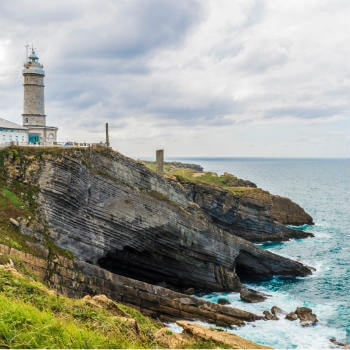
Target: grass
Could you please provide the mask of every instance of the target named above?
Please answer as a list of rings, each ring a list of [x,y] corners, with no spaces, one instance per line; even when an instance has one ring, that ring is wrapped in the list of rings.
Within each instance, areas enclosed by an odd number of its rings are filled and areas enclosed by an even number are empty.
[[[169,175],[175,176],[177,180],[181,183],[186,181],[206,185],[217,187],[228,190],[237,196],[241,198],[249,198],[261,201],[270,201],[271,197],[270,193],[259,188],[257,188],[255,184],[247,180],[243,180],[238,178],[232,174],[226,173],[220,176],[213,172],[199,172],[192,169],[179,169],[179,168],[169,172]]]
[[[116,316],[109,311],[86,303],[81,299],[74,299],[52,293],[46,286],[25,276],[16,274],[6,270],[0,269],[0,348],[161,348],[153,336],[162,326],[131,307],[117,303],[118,307],[124,311],[128,316],[136,321],[137,327],[133,326],[127,319]],[[189,336],[188,341],[184,348],[210,348],[227,347],[223,344],[210,341],[205,341]],[[171,330],[166,333],[172,335]],[[2,259],[0,263],[6,263]]]
[[[4,182],[0,180],[0,243],[6,244],[7,246],[11,247],[28,252],[32,254],[37,254],[35,250],[28,244],[28,241],[34,241],[28,237],[28,238],[22,235],[17,227],[10,223],[10,218],[26,217],[32,214],[26,207],[25,203],[14,192],[7,188]]]
[[[136,310],[124,305],[118,305],[138,323],[138,331],[132,327],[126,320],[117,317],[108,311],[85,304],[82,300],[72,299],[62,296],[51,295],[44,285],[38,282],[32,281],[24,277],[16,276],[8,271],[0,270],[0,348],[145,348],[151,348],[157,345],[153,338],[153,333],[161,327]]]
[[[151,161],[142,161],[142,165],[143,164],[148,168],[153,171],[156,171],[156,163]],[[165,164],[164,163],[164,168],[162,168],[166,171],[168,171],[174,168],[175,167]]]
[[[25,218],[29,221],[36,220],[40,222],[41,220],[37,218],[37,206],[35,200],[37,194],[39,190],[35,187],[31,185],[25,185],[16,180],[12,181],[9,187],[3,176],[5,174],[0,174],[0,243],[4,244],[8,246],[31,254],[37,256],[42,257],[42,253],[38,251],[30,245],[30,242],[37,242],[34,238],[23,235],[18,228],[10,222],[10,218],[16,219],[19,217]],[[61,255],[72,259],[72,254],[66,250],[62,249],[54,244],[47,233],[43,233],[43,237],[46,246],[49,250],[50,256]]]

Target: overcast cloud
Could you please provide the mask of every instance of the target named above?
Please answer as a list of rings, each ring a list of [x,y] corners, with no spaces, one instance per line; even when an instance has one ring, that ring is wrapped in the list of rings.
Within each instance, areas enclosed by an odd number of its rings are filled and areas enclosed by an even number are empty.
[[[350,152],[350,34],[349,30],[350,4],[349,0],[197,0],[70,0],[50,1],[0,0],[0,117],[20,123],[22,110],[23,91],[21,70],[23,63],[26,43],[33,43],[45,68],[45,84],[47,123],[59,127],[59,139],[97,142],[103,139],[105,121],[111,124],[112,146],[131,157],[151,156],[157,147],[164,147],[168,156],[261,156],[304,157],[348,157]]]

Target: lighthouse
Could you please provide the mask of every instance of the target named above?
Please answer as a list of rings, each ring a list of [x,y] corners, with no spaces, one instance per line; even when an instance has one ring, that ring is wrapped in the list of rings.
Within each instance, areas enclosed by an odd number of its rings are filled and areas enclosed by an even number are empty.
[[[58,128],[54,127],[46,126],[45,104],[44,97],[44,79],[45,73],[42,64],[39,63],[39,58],[32,46],[29,56],[27,53],[27,55],[23,70],[24,84],[24,101],[22,119],[23,117],[23,126],[28,129],[28,139],[29,143],[44,145],[50,145],[57,141],[57,134]]]

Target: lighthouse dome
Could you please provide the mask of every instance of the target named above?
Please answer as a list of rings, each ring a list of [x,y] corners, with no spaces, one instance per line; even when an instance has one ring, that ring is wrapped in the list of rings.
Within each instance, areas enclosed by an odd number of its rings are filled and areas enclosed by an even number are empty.
[[[28,57],[32,62],[38,62],[39,58],[36,54],[34,48],[32,48],[31,53]]]

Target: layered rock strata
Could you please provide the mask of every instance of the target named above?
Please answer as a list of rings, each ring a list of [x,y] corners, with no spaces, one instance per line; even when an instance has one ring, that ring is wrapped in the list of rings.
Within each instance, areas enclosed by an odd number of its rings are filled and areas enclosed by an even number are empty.
[[[288,227],[284,224],[293,225],[314,224],[311,216],[304,211],[305,210],[288,198],[272,195],[265,191],[255,189],[250,193],[248,190],[246,195],[238,195],[228,189],[224,189],[200,183],[191,182],[179,179],[187,193],[188,199],[199,205],[212,219],[214,223],[226,231],[253,242],[280,241],[284,241],[294,238],[303,238],[314,236],[310,233]]]
[[[165,282],[169,285],[179,288],[194,287],[198,289],[221,291],[239,291],[241,287],[239,275],[273,275],[304,276],[312,273],[309,268],[300,263],[266,251],[237,236],[224,230],[213,222],[213,217],[199,206],[188,199],[188,194],[183,185],[159,176],[141,164],[108,149],[58,149],[39,151],[18,149],[17,153],[12,153],[4,161],[9,183],[14,180],[38,186],[38,206],[42,219],[48,224],[50,237],[61,247],[69,250],[80,260],[98,265],[116,274],[138,280],[155,284]],[[256,215],[252,210],[251,216],[255,219]]]
[[[93,295],[103,294],[112,299],[132,306],[138,309],[144,314],[154,318],[159,318],[164,321],[173,321],[182,319],[203,321],[216,324],[224,327],[241,326],[248,322],[262,319],[262,317],[249,312],[213,303],[172,291],[168,289],[114,274],[97,266],[78,260],[71,260],[64,257],[58,257],[52,261],[34,256],[4,245],[0,244],[0,256],[3,255],[19,259],[28,270],[47,282],[50,287],[69,297],[81,298],[87,295]]]

